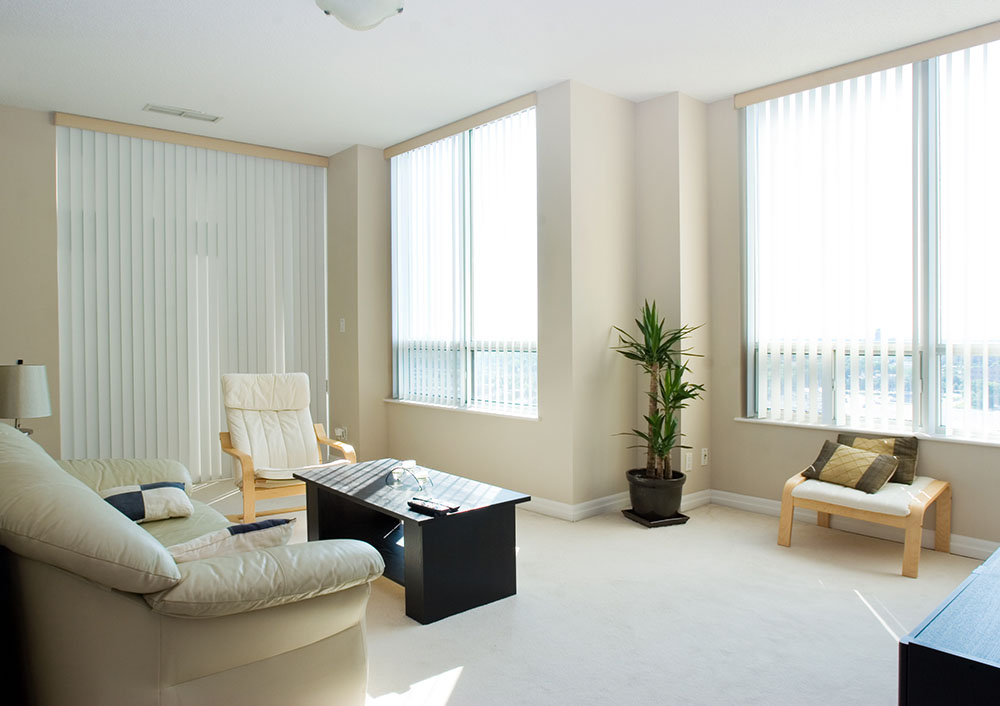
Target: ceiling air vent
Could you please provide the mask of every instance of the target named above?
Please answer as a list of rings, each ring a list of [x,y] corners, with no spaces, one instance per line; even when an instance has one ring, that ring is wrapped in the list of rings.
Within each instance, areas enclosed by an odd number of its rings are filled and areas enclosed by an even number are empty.
[[[218,122],[222,118],[219,116],[211,115],[200,111],[161,105],[148,104],[142,109],[146,111],[187,118],[208,122]]]

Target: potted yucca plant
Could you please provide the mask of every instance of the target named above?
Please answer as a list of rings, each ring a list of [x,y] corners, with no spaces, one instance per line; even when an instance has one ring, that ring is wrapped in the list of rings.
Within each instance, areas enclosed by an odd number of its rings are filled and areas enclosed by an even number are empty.
[[[706,387],[688,381],[684,378],[690,371],[683,357],[697,355],[683,347],[683,342],[699,327],[685,326],[669,330],[657,312],[656,303],[646,301],[635,323],[639,333],[638,337],[618,327],[619,343],[614,349],[636,364],[649,375],[649,407],[644,419],[647,425],[645,430],[633,429],[631,434],[642,440],[647,451],[645,467],[627,471],[632,509],[628,516],[637,516],[647,524],[672,518],[678,515],[685,475],[671,468],[671,453],[674,448],[691,448],[680,443],[679,412],[693,400],[700,399]]]

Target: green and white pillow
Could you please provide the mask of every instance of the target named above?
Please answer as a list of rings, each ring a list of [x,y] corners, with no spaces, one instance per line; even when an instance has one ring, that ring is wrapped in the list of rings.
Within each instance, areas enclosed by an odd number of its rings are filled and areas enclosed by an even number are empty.
[[[822,450],[814,463],[802,473],[806,477],[857,489],[870,494],[878,491],[885,485],[896,470],[898,463],[897,457],[886,454],[880,454],[825,440]]]
[[[136,523],[140,523],[178,517],[187,517],[193,513],[193,507],[187,495],[184,482],[163,481],[136,485],[119,486],[101,491],[100,496],[106,501]]]
[[[252,550],[285,545],[291,538],[295,519],[271,519],[253,523],[233,525],[224,529],[211,532],[189,541],[166,547],[177,563],[239,553]]]
[[[849,446],[880,454],[887,454],[895,456],[899,462],[896,470],[889,482],[912,484],[914,478],[917,458],[917,437],[907,437],[869,438],[844,434],[840,434],[837,439],[838,443]]]

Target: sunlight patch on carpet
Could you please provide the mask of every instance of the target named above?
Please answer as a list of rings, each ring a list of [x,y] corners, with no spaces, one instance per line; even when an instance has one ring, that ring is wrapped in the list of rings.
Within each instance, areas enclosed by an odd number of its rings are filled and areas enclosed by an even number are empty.
[[[881,624],[894,640],[898,643],[899,637],[882,617],[857,589],[854,589],[854,592],[862,602]]]
[[[368,695],[366,699],[366,706],[446,706],[462,673],[463,667],[460,666],[411,685],[409,690],[403,693],[390,693],[377,697]]]

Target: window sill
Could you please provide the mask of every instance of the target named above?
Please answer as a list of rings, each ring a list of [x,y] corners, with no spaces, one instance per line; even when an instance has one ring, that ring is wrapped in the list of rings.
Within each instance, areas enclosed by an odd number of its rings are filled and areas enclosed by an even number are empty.
[[[443,411],[478,415],[530,422],[535,422],[539,421],[537,413],[533,415],[494,411],[483,409],[467,407],[458,408],[446,405],[441,405],[430,403],[396,399],[392,398],[384,398],[382,402],[407,407],[412,407],[430,409]]]
[[[890,431],[876,430],[861,428],[777,420],[740,417],[735,417],[734,422],[754,424],[789,427],[828,432],[857,434],[871,436],[882,434],[889,436],[913,436],[921,440],[936,442],[954,443],[964,445],[1000,448],[1000,442],[996,441],[955,437],[929,434],[922,432]]]

